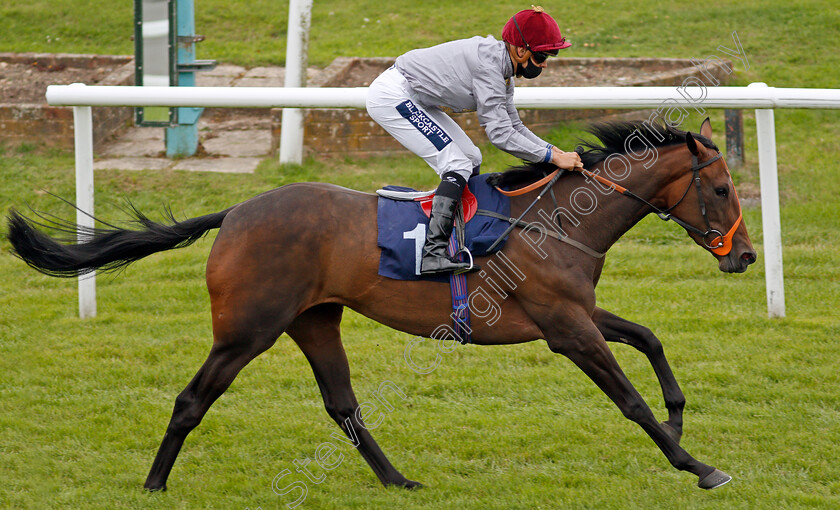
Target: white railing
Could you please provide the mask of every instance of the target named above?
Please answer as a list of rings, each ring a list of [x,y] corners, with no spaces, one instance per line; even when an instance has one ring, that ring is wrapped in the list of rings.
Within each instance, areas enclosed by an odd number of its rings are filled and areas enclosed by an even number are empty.
[[[747,87],[565,87],[559,88],[523,87],[516,90],[514,98],[517,108],[566,109],[655,109],[665,112],[677,113],[711,108],[756,109],[756,117],[760,175],[768,315],[772,318],[785,316],[779,201],[773,108],[840,109],[840,89],[822,89],[774,88],[762,83],[754,83]],[[93,162],[91,106],[233,107],[274,108],[364,108],[367,88],[361,88],[183,87],[126,87],[73,85],[49,85],[46,95],[49,104],[59,106],[73,106],[75,119],[77,192],[76,202],[81,209],[93,215]],[[94,276],[82,277],[79,283],[80,317],[93,317],[96,313]],[[93,221],[87,216],[78,212],[78,224],[88,225]]]
[[[557,109],[653,109],[669,105],[678,105],[686,109],[699,108],[760,109],[787,108],[839,109],[840,105],[840,89],[805,89],[768,87],[763,84],[753,84],[747,87],[523,87],[516,88],[514,99],[518,108]],[[284,107],[307,108],[365,108],[366,88],[205,87],[144,87],[88,86],[74,84],[49,86],[46,95],[48,104],[59,106],[134,106],[263,108]]]

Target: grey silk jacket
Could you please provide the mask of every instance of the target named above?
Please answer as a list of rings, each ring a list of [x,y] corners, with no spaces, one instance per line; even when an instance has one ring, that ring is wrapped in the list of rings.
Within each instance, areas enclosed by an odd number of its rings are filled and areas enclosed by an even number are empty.
[[[446,112],[476,111],[481,125],[494,146],[528,162],[549,161],[551,154],[551,145],[535,135],[522,123],[513,102],[514,81],[513,76],[513,66],[504,43],[491,36],[477,37],[449,42],[428,48],[412,50],[396,59],[395,67],[405,78],[415,94],[417,102],[428,108],[437,108]]]

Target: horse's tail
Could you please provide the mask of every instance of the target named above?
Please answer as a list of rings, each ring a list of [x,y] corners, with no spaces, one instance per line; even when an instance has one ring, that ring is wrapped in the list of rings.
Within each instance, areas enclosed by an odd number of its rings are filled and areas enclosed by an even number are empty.
[[[44,222],[34,221],[21,215],[16,210],[11,210],[8,219],[8,238],[13,247],[12,253],[20,258],[33,268],[47,275],[59,277],[72,277],[86,274],[96,270],[113,271],[123,268],[133,262],[157,252],[188,246],[202,237],[209,230],[219,228],[224,218],[232,208],[219,212],[178,222],[167,210],[169,222],[165,224],[155,223],[131,206],[131,212],[135,218],[134,223],[142,227],[136,231],[105,224],[110,228],[92,228],[84,227],[36,213]],[[37,230],[36,226],[54,229],[65,234],[64,238],[53,238]],[[79,234],[82,241],[78,244],[71,244]]]

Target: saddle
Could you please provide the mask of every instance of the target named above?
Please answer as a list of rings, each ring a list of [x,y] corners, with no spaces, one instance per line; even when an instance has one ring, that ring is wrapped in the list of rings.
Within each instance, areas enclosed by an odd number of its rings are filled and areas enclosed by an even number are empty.
[[[377,245],[382,249],[379,272],[381,276],[399,280],[425,280],[444,281],[447,279],[420,275],[417,265],[426,231],[428,220],[434,191],[419,191],[406,187],[388,186],[378,191],[377,218]],[[510,210],[510,199],[497,191],[487,180],[492,173],[472,177],[462,195],[463,216],[468,222],[456,217],[454,233],[460,247],[466,245],[474,256],[487,256],[494,253],[487,248],[507,229]],[[464,241],[460,240],[457,231],[462,228],[464,232]],[[502,249],[504,243],[498,243],[497,250]]]
[[[425,215],[430,218],[432,203],[436,190],[426,191],[404,191],[385,189],[380,189],[375,192],[380,196],[390,199],[400,201],[414,201],[419,203]],[[475,215],[478,208],[478,201],[474,194],[470,191],[469,186],[466,186],[462,195],[460,208],[462,209],[463,224],[469,222]]]

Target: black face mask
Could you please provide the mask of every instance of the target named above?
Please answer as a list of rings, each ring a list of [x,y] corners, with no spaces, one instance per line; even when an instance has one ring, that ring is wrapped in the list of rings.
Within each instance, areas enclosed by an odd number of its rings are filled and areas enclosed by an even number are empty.
[[[542,67],[533,64],[530,58],[529,58],[524,66],[521,64],[517,64],[516,73],[516,77],[520,76],[526,79],[533,79],[540,75],[542,71]]]

